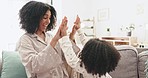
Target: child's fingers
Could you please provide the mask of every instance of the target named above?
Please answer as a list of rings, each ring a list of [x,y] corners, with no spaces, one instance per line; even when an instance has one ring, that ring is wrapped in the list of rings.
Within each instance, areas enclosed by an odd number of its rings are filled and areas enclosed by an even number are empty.
[[[77,16],[76,21],[73,23],[78,25],[79,23],[80,25],[80,19],[78,15]]]
[[[76,22],[79,23],[80,21],[80,19],[78,15],[77,14]]]

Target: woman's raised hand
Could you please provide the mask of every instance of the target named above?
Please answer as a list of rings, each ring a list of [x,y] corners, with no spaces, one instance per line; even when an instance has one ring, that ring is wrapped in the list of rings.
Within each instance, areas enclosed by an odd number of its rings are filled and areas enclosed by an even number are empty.
[[[67,35],[67,30],[68,28],[67,23],[68,21],[66,16],[65,16],[62,21],[60,28],[60,36],[62,37]]]
[[[62,20],[62,22],[60,26],[59,27],[58,31],[57,32],[50,43],[52,47],[54,47],[59,39],[62,38],[62,37],[67,35],[67,31],[68,27],[67,26],[67,21],[68,23],[67,17],[64,17]]]

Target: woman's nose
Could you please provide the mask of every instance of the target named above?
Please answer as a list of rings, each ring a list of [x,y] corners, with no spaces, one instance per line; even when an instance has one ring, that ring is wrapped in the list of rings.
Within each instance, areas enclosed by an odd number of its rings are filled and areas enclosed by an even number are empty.
[[[47,19],[46,22],[47,23],[49,24],[50,23],[50,19]]]

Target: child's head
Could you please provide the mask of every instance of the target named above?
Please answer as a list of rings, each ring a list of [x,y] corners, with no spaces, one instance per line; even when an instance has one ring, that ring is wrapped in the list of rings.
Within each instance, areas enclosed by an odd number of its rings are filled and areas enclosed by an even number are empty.
[[[80,58],[82,62],[83,65],[84,63],[85,69],[86,69],[88,73],[90,73],[94,75],[97,75],[98,73],[99,76],[104,75],[108,72],[110,72],[114,70],[115,70],[116,67],[120,58],[121,57],[119,53],[113,45],[106,41],[100,40],[97,38],[93,38],[95,39],[91,39],[84,45],[84,49],[83,47],[80,57]]]

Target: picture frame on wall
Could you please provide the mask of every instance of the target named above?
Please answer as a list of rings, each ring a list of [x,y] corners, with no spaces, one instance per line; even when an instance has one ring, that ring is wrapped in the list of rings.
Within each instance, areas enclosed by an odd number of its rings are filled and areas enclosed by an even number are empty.
[[[109,8],[105,8],[103,9],[99,9],[97,15],[98,21],[104,21],[109,19]]]
[[[136,10],[137,8],[137,15],[144,14],[144,6],[142,4],[138,4],[140,5],[137,5]]]

